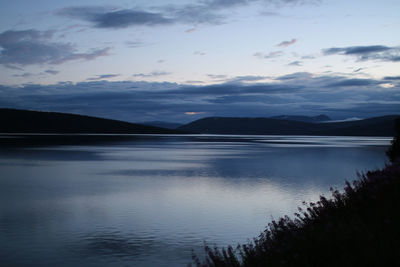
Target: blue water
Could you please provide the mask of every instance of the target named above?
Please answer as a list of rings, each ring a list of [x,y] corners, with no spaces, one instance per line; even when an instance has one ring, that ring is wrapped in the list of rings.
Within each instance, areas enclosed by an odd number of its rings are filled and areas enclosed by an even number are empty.
[[[190,263],[192,250],[202,256],[204,242],[221,246],[243,242],[257,236],[272,218],[294,213],[303,201],[317,200],[320,194],[329,195],[329,187],[342,188],[345,180],[356,179],[356,171],[364,171],[384,166],[386,149],[391,138],[359,137],[243,136],[194,135],[190,136],[135,136],[128,140],[86,145],[11,147],[0,149],[0,266],[185,266]]]

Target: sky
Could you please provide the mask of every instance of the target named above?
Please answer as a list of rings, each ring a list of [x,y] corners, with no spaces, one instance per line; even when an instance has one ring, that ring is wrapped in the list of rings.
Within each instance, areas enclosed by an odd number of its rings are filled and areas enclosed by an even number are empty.
[[[264,117],[279,115],[302,115],[311,116],[325,114],[336,120],[372,117],[400,113],[400,0],[353,0],[165,0],[161,1],[97,0],[36,0],[2,0],[0,14],[0,108],[12,108],[76,113],[135,122],[151,121],[188,122],[208,116]]]

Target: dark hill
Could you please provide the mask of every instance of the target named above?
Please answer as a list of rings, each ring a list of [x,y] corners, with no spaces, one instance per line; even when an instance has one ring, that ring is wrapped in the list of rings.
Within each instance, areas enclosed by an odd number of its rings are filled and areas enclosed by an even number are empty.
[[[264,118],[240,118],[218,117],[210,117],[195,121],[178,128],[180,130],[187,130],[193,132],[209,134],[277,134],[275,135],[284,134],[303,134],[312,124],[303,122]]]
[[[178,131],[145,125],[131,123],[115,120],[87,116],[63,113],[34,111],[10,109],[0,109],[0,133],[94,133],[117,134],[163,134],[178,133]]]
[[[169,129],[175,129],[183,125],[184,124],[172,122],[156,121],[147,121],[145,122],[139,122],[140,124],[152,126],[164,128]]]
[[[395,132],[395,120],[400,117],[400,116],[396,115],[385,116],[365,119],[361,120],[343,122],[323,123],[318,124],[313,134],[322,135],[331,135],[367,136],[394,136]]]
[[[324,123],[311,123],[289,120],[265,118],[239,118],[217,117],[211,117],[198,120],[177,128],[183,131],[211,134],[231,134],[274,135],[327,135],[350,136],[394,136],[394,122],[398,115],[385,116],[355,121]]]
[[[331,118],[325,115],[321,115],[323,114],[316,116],[308,116],[290,115],[284,115],[269,117],[273,119],[288,120],[292,120],[296,121],[309,122],[314,123],[331,121]]]

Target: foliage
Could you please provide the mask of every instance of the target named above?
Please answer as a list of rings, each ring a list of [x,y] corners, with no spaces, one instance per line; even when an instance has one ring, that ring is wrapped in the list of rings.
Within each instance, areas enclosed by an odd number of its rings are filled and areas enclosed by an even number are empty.
[[[265,230],[251,242],[235,247],[221,248],[205,246],[206,256],[204,263],[197,256],[193,256],[194,263],[199,267],[206,266],[226,267],[247,266],[359,266],[400,266],[400,212],[400,161],[393,160],[399,156],[400,124],[397,124],[398,133],[387,153],[393,163],[380,170],[370,171],[364,174],[358,174],[358,179],[351,183],[347,182],[343,192],[331,189],[332,197],[328,199],[322,195],[317,203],[303,203],[305,207],[300,209],[293,219],[286,216],[276,221],[272,221]]]
[[[388,149],[386,153],[389,158],[391,161],[392,162],[399,160],[400,156],[400,119],[396,119],[395,123],[396,133],[397,133],[395,137],[393,138],[391,147]]]

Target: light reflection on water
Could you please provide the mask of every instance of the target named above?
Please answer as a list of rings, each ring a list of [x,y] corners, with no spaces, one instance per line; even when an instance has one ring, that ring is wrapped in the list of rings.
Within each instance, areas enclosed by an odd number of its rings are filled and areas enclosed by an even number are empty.
[[[0,257],[4,265],[29,266],[35,265],[46,266],[184,266],[191,261],[191,249],[201,254],[204,240],[211,244],[225,245],[243,242],[258,235],[272,218],[294,213],[303,200],[316,200],[319,194],[327,194],[331,186],[342,187],[344,180],[355,178],[355,172],[382,167],[385,161],[385,150],[390,142],[390,138],[275,136],[203,136],[182,137],[176,136],[149,137],[111,144],[86,146],[56,146],[29,148],[2,149],[0,153],[0,245]]]

